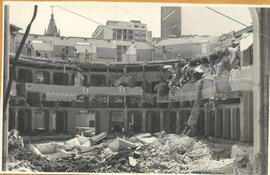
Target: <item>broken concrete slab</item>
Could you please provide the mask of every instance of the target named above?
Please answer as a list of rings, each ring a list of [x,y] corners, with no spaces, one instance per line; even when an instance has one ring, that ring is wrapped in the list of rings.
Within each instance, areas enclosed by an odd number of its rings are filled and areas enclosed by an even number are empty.
[[[75,155],[76,154],[72,152],[68,152],[64,150],[58,150],[58,151],[52,154],[49,154],[45,157],[49,160],[53,160],[67,158],[74,157]]]
[[[241,158],[247,156],[251,158],[253,153],[253,148],[252,146],[244,145],[233,145],[231,149],[231,158]]]
[[[142,134],[135,136],[139,141],[145,144],[149,144],[154,142],[158,140],[156,137],[151,136],[151,134],[149,133],[145,133],[147,134]]]
[[[95,144],[107,137],[107,132],[103,132],[95,136],[91,137],[91,141],[94,145]]]
[[[31,144],[27,144],[29,145],[26,145],[26,148],[36,155],[41,156],[39,157],[44,157],[44,155],[39,151],[40,150]]]
[[[79,147],[80,151],[80,153],[84,153],[89,152],[95,150],[102,149],[106,146],[103,144],[98,144],[100,145],[96,145],[88,147]]]
[[[120,148],[120,144],[118,140],[116,140],[112,141],[112,142],[108,144],[108,148],[109,148],[114,152],[118,152]]]
[[[129,141],[119,138],[116,139],[119,141],[119,148],[122,149],[132,148],[136,148],[138,145]]]
[[[51,142],[49,143],[37,144],[35,145],[36,147],[40,152],[40,153],[45,154],[51,154],[56,152],[57,150],[57,146],[55,142]]]
[[[74,138],[73,138],[67,141],[65,141],[65,145],[72,147],[80,146],[81,145],[77,137],[76,137]]]

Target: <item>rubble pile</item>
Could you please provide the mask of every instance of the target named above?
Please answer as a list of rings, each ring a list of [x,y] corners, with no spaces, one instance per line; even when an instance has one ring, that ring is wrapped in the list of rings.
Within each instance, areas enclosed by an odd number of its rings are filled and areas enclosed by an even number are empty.
[[[181,136],[174,134],[168,134],[161,132],[153,136],[149,133],[136,135],[129,138],[124,138],[105,139],[106,133],[102,133],[99,135],[89,138],[81,136],[77,136],[70,140],[61,143],[57,142],[46,143],[34,145],[29,144],[25,147],[19,144],[16,149],[12,149],[9,153],[9,165],[10,171],[55,172],[79,172],[112,173],[124,172],[151,173],[198,173],[202,172],[215,173],[232,173],[233,169],[238,165],[236,159],[228,159],[214,160],[211,152],[207,145],[193,138],[186,136]]]

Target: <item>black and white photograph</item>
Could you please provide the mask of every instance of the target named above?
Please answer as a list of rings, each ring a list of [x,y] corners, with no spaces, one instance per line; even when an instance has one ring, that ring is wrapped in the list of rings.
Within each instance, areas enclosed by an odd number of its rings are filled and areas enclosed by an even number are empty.
[[[268,174],[269,101],[270,47],[270,6],[264,6],[217,4],[197,4],[146,2],[104,2],[86,1],[82,2],[70,1],[65,2],[7,1],[3,2],[2,27],[2,93],[1,148],[2,172],[13,173],[86,173],[205,174]]]

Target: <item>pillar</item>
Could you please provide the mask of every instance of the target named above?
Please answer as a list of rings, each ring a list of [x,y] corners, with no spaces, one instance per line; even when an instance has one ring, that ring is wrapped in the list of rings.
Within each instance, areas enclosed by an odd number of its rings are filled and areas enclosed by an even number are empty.
[[[124,111],[124,131],[127,132],[128,132],[128,113],[126,109]]]
[[[253,33],[253,86],[253,96],[254,100],[253,105],[253,113],[254,127],[253,132],[254,136],[253,153],[253,174],[269,174],[270,170],[268,164],[269,130],[268,131],[269,125],[269,78],[270,62],[269,51],[270,41],[268,36],[270,35],[269,25],[270,23],[270,8],[250,8],[253,26],[253,31],[257,31]]]
[[[230,131],[231,135],[231,139],[237,139],[237,121],[236,110],[235,108],[231,108],[230,111],[231,116],[230,114],[230,119],[231,133]]]
[[[142,111],[142,132],[145,133],[146,131],[146,111]]]
[[[205,136],[209,136],[210,134],[210,124],[209,126],[210,122],[209,120],[210,114],[210,113],[208,105],[205,105],[205,131],[204,129],[205,133]]]
[[[32,133],[35,129],[35,118],[36,120],[35,114],[35,110],[31,109],[30,108],[31,114],[31,129],[30,127],[31,131]]]
[[[109,69],[106,70],[106,76],[105,74],[106,78],[106,86],[109,86]]]
[[[164,129],[164,111],[160,111],[160,131],[163,131]]]
[[[50,85],[53,85],[53,76],[54,72],[49,71],[50,79]]]
[[[253,140],[253,100],[252,93],[250,92],[243,92],[240,105],[240,133],[241,131],[240,137],[240,141],[247,142],[252,142]]]
[[[47,118],[49,119],[48,124],[49,122],[48,131],[51,132],[52,132],[52,123],[53,125],[52,120],[53,117],[52,116],[52,111],[48,110],[49,117]]]
[[[16,108],[14,108],[14,122],[15,122],[14,126],[17,131],[18,129],[18,109]]]
[[[230,138],[230,116],[229,116],[230,114],[228,110],[229,109],[223,108],[223,116],[222,114],[223,122],[223,137],[226,138]]]
[[[215,137],[222,137],[222,130],[223,132],[222,123],[222,113],[221,113],[219,108],[216,107],[215,112]]]
[[[181,126],[180,121],[180,111],[176,111],[176,132],[180,132],[180,126],[181,128],[180,124]]]

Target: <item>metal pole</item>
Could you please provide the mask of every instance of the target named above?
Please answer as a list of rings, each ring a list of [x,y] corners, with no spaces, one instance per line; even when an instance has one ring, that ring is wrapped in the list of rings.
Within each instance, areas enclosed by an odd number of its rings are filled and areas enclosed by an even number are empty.
[[[3,69],[4,71],[3,75],[4,73],[3,79],[4,77],[3,86],[3,92],[6,92],[9,79],[9,60],[10,42],[10,34],[9,15],[9,7],[10,6],[6,5],[4,7],[4,65]],[[2,169],[3,171],[7,171],[8,169],[7,165],[8,153],[8,129],[9,111],[9,106],[7,101],[7,107],[6,113],[3,114],[5,115],[3,118],[3,131],[2,154]]]

